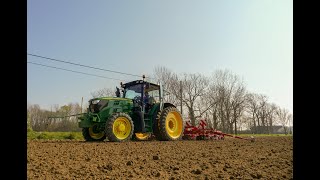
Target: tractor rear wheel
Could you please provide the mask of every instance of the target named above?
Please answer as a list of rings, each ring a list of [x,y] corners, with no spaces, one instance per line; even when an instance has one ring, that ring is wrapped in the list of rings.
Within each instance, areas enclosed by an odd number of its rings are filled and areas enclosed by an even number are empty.
[[[99,128],[98,124],[95,124],[91,127],[87,128],[83,128],[82,130],[82,134],[85,140],[88,141],[102,141],[106,139],[106,135],[104,131],[99,130]]]
[[[131,118],[128,114],[124,113],[116,113],[110,117],[106,124],[105,131],[107,137],[110,141],[115,142],[119,142],[126,141],[131,139],[133,134],[134,128],[133,122]]]
[[[180,113],[175,107],[170,106],[165,108],[164,108],[159,117],[157,121],[158,121],[159,135],[161,135],[157,137],[157,139],[167,141],[180,140],[183,135],[183,130],[184,128],[183,121],[182,117]]]

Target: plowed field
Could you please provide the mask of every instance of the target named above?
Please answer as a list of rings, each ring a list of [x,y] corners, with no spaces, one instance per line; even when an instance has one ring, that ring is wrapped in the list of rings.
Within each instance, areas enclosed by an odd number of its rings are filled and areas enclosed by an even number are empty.
[[[81,141],[72,141],[62,140],[58,141],[46,140],[28,140],[27,149],[27,178],[30,179],[137,179],[207,179],[293,179],[293,141],[292,136],[288,137],[282,136],[274,137],[257,137],[255,142],[253,142],[228,137],[224,140],[189,140],[168,142],[160,141],[133,141],[122,143],[105,142],[93,143]]]

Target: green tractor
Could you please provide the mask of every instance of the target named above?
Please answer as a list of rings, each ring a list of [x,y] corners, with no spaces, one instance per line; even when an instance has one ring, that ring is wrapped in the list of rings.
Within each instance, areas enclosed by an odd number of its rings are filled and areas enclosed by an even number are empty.
[[[146,82],[143,76],[143,80],[138,80],[122,84],[121,82],[121,93],[119,88],[117,88],[116,97],[100,97],[89,100],[89,107],[85,113],[78,117],[79,121],[79,127],[82,128],[82,132],[83,136],[86,141],[102,141],[106,139],[113,142],[120,142],[134,139],[139,140],[147,140],[153,134],[157,140],[168,141],[180,140],[183,134],[184,126],[183,120],[181,114],[173,104],[169,103],[163,103],[163,92],[161,84],[155,84],[150,82]]]

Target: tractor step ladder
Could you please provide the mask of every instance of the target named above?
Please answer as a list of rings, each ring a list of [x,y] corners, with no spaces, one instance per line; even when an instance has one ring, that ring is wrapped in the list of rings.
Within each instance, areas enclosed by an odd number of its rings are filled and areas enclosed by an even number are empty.
[[[147,118],[144,119],[145,124],[145,128],[149,130],[152,130],[151,127],[152,129],[151,120]],[[145,113],[145,115],[146,115],[146,114]]]

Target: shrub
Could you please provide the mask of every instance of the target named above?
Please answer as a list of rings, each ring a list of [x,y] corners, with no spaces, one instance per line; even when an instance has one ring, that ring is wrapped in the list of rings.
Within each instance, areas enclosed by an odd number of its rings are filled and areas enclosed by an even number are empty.
[[[33,132],[32,128],[30,127],[28,127],[27,130],[27,132]]]
[[[72,132],[66,136],[65,139],[76,139],[76,133]]]
[[[49,139],[49,137],[47,133],[40,133],[37,137],[37,139]]]

